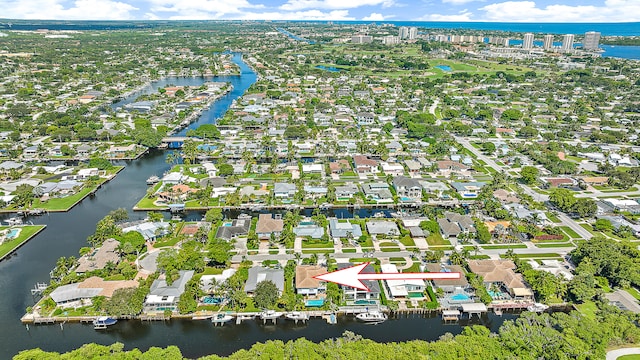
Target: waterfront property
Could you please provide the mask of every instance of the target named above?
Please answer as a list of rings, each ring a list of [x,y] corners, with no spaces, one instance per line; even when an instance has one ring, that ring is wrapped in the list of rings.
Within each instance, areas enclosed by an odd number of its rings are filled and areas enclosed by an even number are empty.
[[[385,280],[384,283],[391,299],[396,300],[423,300],[425,297],[425,280],[415,279],[413,280]],[[381,264],[381,272],[386,273],[399,273],[395,264]]]
[[[152,283],[149,294],[147,296],[144,302],[144,306],[145,312],[162,311],[168,310],[175,311],[180,297],[184,291],[187,282],[194,276],[194,270],[179,270],[179,278],[174,280],[171,284],[168,284],[166,280],[166,275],[162,275]]]
[[[275,217],[271,214],[260,214],[256,226],[256,233],[259,239],[265,240],[269,240],[272,235],[276,237],[280,235],[283,230],[284,223],[279,214],[276,214]]]
[[[267,268],[260,266],[253,266],[248,271],[248,278],[245,284],[244,290],[248,294],[253,294],[256,289],[257,284],[263,281],[272,281],[276,286],[280,295],[284,290],[284,269],[277,269]]]
[[[468,265],[470,270],[477,275],[482,277],[488,292],[495,302],[510,302],[515,301],[534,302],[533,293],[530,287],[526,283],[522,275],[515,272],[516,267],[512,260],[469,260]]]
[[[97,296],[103,296],[110,299],[116,289],[138,287],[138,282],[133,280],[107,281],[95,276],[86,279],[82,282],[69,284],[60,286],[51,292],[50,296],[57,306],[64,308],[75,308],[90,305],[93,298]]]
[[[378,280],[363,280],[362,283],[367,287],[369,291],[359,289],[344,285],[339,285],[343,292],[343,301],[348,305],[375,305],[379,303],[381,289]],[[375,270],[371,264],[368,264],[362,271],[362,273],[375,273]],[[348,263],[340,263],[338,266],[338,270],[354,266],[354,264]]]
[[[92,250],[78,259],[78,265],[75,269],[75,272],[80,275],[92,271],[102,269],[109,263],[116,265],[120,262],[120,255],[116,250],[120,244],[120,242],[114,239],[106,239],[99,248]]]
[[[305,301],[312,300],[320,300],[324,299],[326,291],[326,282],[313,278],[315,276],[327,273],[327,268],[325,267],[314,265],[296,265],[295,282],[296,293],[305,296]]]

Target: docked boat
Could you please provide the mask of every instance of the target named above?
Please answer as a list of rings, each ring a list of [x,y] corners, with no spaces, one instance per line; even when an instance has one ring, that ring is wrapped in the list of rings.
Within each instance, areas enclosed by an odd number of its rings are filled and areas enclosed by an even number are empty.
[[[226,314],[219,313],[221,314],[216,314],[216,315],[212,317],[211,321],[215,324],[222,324],[230,321],[234,318],[230,315]]]
[[[159,177],[154,175],[154,176],[149,177],[146,181],[146,184],[149,185],[154,185],[160,181],[160,179]]]
[[[361,321],[366,322],[382,322],[387,320],[387,316],[385,314],[378,311],[373,310],[367,312],[356,315],[356,318]]]
[[[296,311],[292,312],[285,314],[285,318],[288,320],[296,321],[305,321],[309,318],[307,314],[301,312]]]
[[[527,307],[527,310],[531,312],[534,312],[539,313],[544,311],[548,309],[549,307],[550,306],[540,303],[534,303],[534,304]]]
[[[109,326],[113,325],[117,323],[117,320],[113,318],[107,316],[103,316],[98,318],[93,321],[94,329],[99,330],[105,329]]]
[[[5,223],[11,226],[24,224],[23,223],[23,221],[21,218],[17,217],[11,217],[5,221]]]
[[[277,312],[274,310],[266,310],[259,313],[259,317],[263,320],[269,320],[278,318],[282,316],[282,312]]]

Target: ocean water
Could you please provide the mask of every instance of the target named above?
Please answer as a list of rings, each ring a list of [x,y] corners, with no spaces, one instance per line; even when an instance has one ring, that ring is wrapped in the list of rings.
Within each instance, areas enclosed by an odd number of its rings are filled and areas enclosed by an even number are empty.
[[[431,22],[409,21],[383,21],[376,24],[393,24],[397,26],[415,26],[430,29],[465,29],[497,31],[518,32],[527,32],[549,34],[583,34],[588,31],[598,31],[604,36],[640,36],[640,22],[618,23],[519,23],[497,22]],[[373,22],[361,21],[337,21],[334,23],[365,24],[370,24]]]

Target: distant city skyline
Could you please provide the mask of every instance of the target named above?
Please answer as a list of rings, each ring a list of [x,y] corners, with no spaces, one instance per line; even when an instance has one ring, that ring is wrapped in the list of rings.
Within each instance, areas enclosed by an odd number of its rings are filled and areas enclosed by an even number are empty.
[[[1,18],[11,19],[94,20],[214,20],[227,19],[250,20],[352,20],[375,21],[446,21],[533,22],[568,22],[572,23],[587,22],[640,22],[640,0],[513,0],[509,1],[491,0],[0,0]]]

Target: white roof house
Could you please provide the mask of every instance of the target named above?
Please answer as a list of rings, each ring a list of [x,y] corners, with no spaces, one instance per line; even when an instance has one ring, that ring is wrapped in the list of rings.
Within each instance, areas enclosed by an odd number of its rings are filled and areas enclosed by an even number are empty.
[[[423,280],[416,279],[414,280],[385,280],[385,284],[392,298],[399,298],[408,297],[410,292],[420,292],[425,290],[425,284]],[[398,273],[396,265],[392,264],[383,264],[380,266],[383,273]]]

